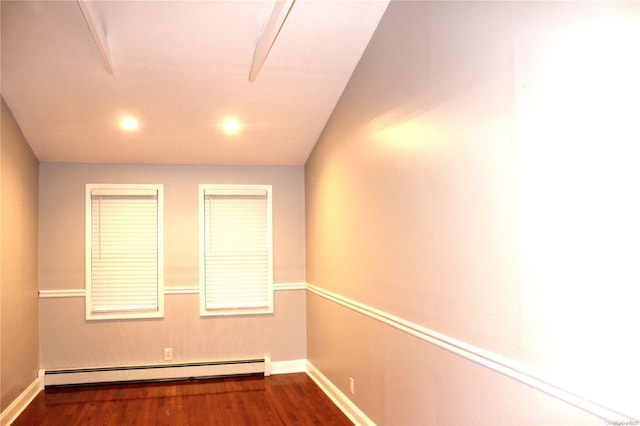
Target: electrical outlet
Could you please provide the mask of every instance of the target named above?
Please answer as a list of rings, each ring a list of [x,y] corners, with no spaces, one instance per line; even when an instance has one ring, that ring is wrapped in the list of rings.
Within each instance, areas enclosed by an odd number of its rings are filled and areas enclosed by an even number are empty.
[[[168,347],[166,348],[164,348],[164,357],[165,361],[171,361],[172,359],[172,348]]]
[[[354,378],[349,378],[349,386],[350,392],[351,394],[355,394],[355,382]]]

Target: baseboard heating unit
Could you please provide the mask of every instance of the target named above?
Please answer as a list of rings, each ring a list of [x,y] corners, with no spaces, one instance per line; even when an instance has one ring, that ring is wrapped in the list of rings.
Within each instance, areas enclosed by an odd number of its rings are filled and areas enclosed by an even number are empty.
[[[219,361],[169,364],[122,366],[66,369],[53,369],[44,371],[44,387],[116,383],[159,381],[201,379],[230,376],[270,375],[270,358],[258,359]]]

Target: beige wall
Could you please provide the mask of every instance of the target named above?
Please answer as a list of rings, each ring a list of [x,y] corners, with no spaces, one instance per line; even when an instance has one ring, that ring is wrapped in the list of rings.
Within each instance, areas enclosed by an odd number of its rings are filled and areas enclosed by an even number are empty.
[[[21,132],[10,110],[2,99],[1,104],[1,192],[2,196],[1,229],[1,284],[0,295],[1,299],[0,388],[1,392],[0,411],[4,409],[37,378],[39,362],[38,347],[38,313],[37,284],[38,251],[37,247],[38,219],[38,161]]]
[[[305,279],[304,192],[304,175],[302,167],[231,167],[41,163],[40,175],[40,290],[84,289],[84,189],[86,183],[155,183],[164,185],[165,255],[165,287],[192,287],[198,285],[198,183],[215,183],[271,184],[273,188],[274,230],[274,280],[276,284],[303,283]],[[158,320],[115,321],[84,321],[84,297],[40,298],[41,364],[44,368],[96,366],[163,362],[163,347],[173,347],[173,361],[222,360],[270,355],[273,361],[306,359],[305,320],[305,295],[303,290],[275,291],[275,315],[199,318],[198,294],[181,294],[165,295],[165,318]]]
[[[595,3],[494,2],[391,2],[306,166],[307,283],[444,336],[523,368],[510,371],[532,371],[562,389],[572,390],[628,414],[634,414],[632,383],[638,378],[636,336],[638,327],[627,312],[630,290],[601,291],[612,283],[603,280],[596,287],[609,304],[607,319],[597,313],[600,306],[581,301],[582,282],[565,281],[566,292],[543,281],[524,282],[521,273],[516,155],[522,90],[537,68],[529,46],[562,41],[553,37],[574,26],[622,16],[639,16],[637,5],[607,6]],[[349,397],[378,425],[473,424],[602,424],[603,420],[526,385],[340,305],[313,292],[307,299],[308,360],[349,396],[349,376],[355,379],[357,392]],[[621,352],[600,349],[604,338],[611,349],[608,331],[625,336]],[[551,302],[565,310],[552,317],[548,311]],[[557,329],[573,330],[558,339]],[[572,162],[566,162],[567,173],[571,175]],[[564,352],[573,345],[572,358]],[[602,109],[621,108],[608,103]],[[586,325],[595,335],[579,328]],[[607,220],[594,225],[607,227]]]

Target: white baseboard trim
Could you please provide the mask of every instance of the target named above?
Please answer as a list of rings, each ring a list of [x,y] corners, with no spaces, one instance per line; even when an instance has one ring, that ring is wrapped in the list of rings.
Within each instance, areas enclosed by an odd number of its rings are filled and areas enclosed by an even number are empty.
[[[638,424],[638,419],[634,417],[635,413],[623,413],[582,396],[576,391],[568,390],[555,384],[554,381],[520,364],[490,352],[421,326],[388,313],[307,283],[307,290],[314,294],[397,329],[452,353],[504,375],[608,421],[613,421],[617,424]]]
[[[307,373],[321,389],[344,414],[357,426],[375,426],[375,423],[370,419],[341,391],[309,361],[306,362],[307,369]]]
[[[298,360],[276,361],[271,361],[271,374],[275,375],[280,374],[301,373],[306,372],[307,367],[307,363],[306,359],[300,359]]]
[[[0,426],[6,426],[11,425],[38,394],[42,388],[40,382],[40,378],[37,378],[0,414]]]
[[[44,371],[44,387],[86,384],[111,383],[162,380],[179,380],[191,378],[204,378],[258,374],[269,375],[270,368],[269,363],[269,356],[261,359],[251,359],[178,363],[111,366],[84,368],[58,369],[49,369]]]

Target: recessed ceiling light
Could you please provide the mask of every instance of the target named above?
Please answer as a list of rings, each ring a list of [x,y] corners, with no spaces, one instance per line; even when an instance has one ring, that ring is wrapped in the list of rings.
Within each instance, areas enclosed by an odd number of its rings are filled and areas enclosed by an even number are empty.
[[[120,126],[123,130],[130,131],[134,131],[138,129],[139,128],[139,124],[138,120],[134,117],[130,116],[129,116],[122,118],[120,121]]]
[[[240,132],[241,128],[242,127],[240,122],[235,119],[228,119],[223,122],[222,127],[223,131],[228,134],[236,134]]]

